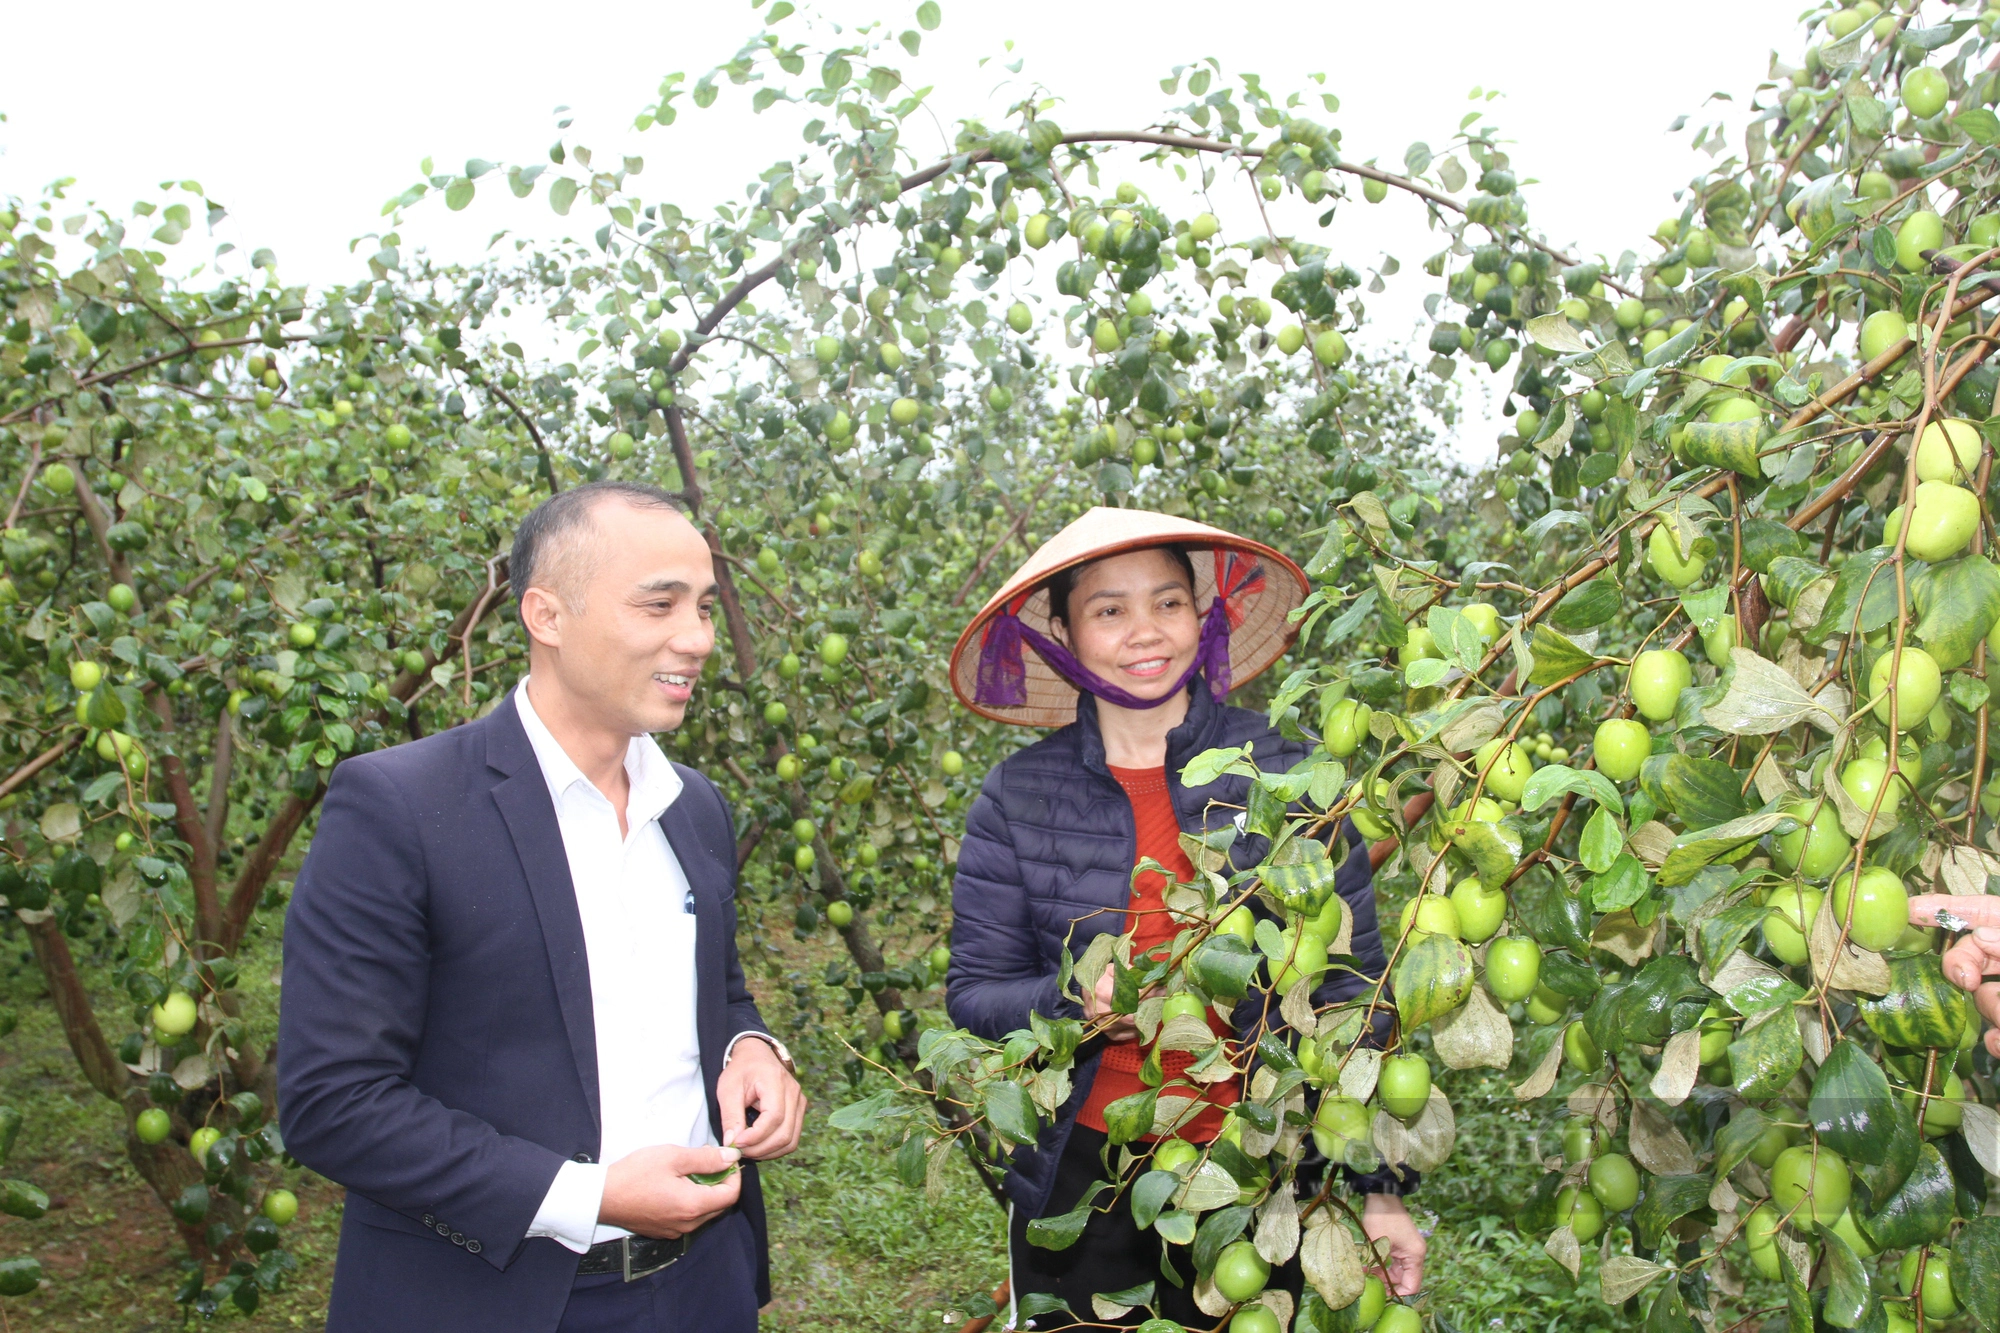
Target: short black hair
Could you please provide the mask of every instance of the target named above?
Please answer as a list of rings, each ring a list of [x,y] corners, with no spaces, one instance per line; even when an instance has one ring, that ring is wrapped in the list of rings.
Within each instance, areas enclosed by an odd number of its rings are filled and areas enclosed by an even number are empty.
[[[1078,578],[1082,572],[1100,561],[1092,560],[1064,568],[1051,575],[1045,584],[1049,597],[1049,618],[1069,624],[1069,600]],[[1144,549],[1159,550],[1170,557],[1187,577],[1190,595],[1194,595],[1196,584],[1193,564],[1187,548],[1177,542]]]
[[[545,579],[550,557],[558,552],[565,539],[571,539],[589,525],[592,512],[600,500],[615,499],[641,509],[668,509],[686,516],[688,508],[680,496],[648,483],[599,479],[556,494],[541,503],[520,522],[511,547],[508,574],[517,603],[541,573]],[[560,589],[555,589],[567,602],[572,600]]]

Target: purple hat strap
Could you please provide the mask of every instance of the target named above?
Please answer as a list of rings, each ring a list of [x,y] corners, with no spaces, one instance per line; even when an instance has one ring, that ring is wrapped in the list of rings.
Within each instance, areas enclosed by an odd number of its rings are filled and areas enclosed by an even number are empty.
[[[1223,698],[1231,688],[1230,637],[1233,626],[1243,618],[1232,604],[1239,595],[1263,588],[1263,569],[1239,556],[1237,552],[1216,552],[1217,594],[1204,618],[1192,663],[1169,689],[1150,699],[1138,696],[1090,671],[1063,644],[1023,623],[1018,616],[1030,593],[1020,594],[995,617],[983,634],[974,697],[976,704],[992,707],[1023,707],[1027,702],[1026,676],[1022,645],[1031,646],[1055,674],[1078,689],[1124,709],[1143,710],[1158,707],[1180,692],[1198,672],[1205,678],[1214,697]]]

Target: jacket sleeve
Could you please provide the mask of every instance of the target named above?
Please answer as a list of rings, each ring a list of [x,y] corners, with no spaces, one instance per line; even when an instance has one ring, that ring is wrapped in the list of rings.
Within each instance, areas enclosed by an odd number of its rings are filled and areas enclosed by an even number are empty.
[[[946,992],[947,1010],[953,1022],[990,1041],[1027,1026],[1031,1010],[1050,1018],[1080,1016],[1079,1006],[1058,994],[1056,970],[1045,963],[1007,820],[990,790],[982,790],[970,810],[953,886],[953,934]],[[1000,780],[997,769],[986,778],[987,789]]]
[[[301,870],[286,918],[278,1064],[280,1120],[289,1153],[317,1172],[413,1219],[429,1213],[481,1242],[480,1257],[504,1270],[514,1257],[564,1159],[547,1147],[500,1133],[486,1121],[443,1104],[411,1083],[429,1001],[428,875],[411,803],[377,764],[349,761],[335,770],[308,857]]]

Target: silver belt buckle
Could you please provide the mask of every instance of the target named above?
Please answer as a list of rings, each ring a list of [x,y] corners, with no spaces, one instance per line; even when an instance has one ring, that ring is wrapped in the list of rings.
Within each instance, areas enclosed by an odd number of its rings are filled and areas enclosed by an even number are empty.
[[[621,1237],[621,1261],[623,1282],[629,1282],[647,1277],[671,1265],[686,1254],[686,1236],[675,1238],[679,1249],[660,1262],[649,1267],[634,1270],[632,1257],[633,1237],[629,1235]]]

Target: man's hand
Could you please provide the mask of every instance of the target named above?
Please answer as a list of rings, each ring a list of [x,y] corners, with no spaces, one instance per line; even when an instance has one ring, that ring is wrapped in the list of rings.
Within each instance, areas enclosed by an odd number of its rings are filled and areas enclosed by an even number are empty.
[[[717,1090],[725,1145],[740,1150],[742,1155],[752,1160],[770,1160],[791,1153],[797,1145],[808,1100],[768,1043],[753,1036],[737,1042],[718,1081]],[[748,1112],[752,1107],[759,1113],[755,1124],[748,1123]]]
[[[1361,1221],[1364,1233],[1371,1242],[1386,1242],[1389,1255],[1387,1266],[1380,1270],[1387,1286],[1398,1296],[1412,1296],[1420,1291],[1422,1284],[1422,1267],[1427,1248],[1426,1239],[1416,1226],[1400,1197],[1386,1194],[1371,1194],[1366,1197]]]
[[[1101,1019],[1109,1020],[1101,1033],[1109,1042],[1120,1043],[1135,1041],[1139,1035],[1134,1015],[1116,1013],[1114,1009],[1114,971],[1108,963],[1094,989],[1084,993],[1084,1012],[1086,1020],[1094,1022]]]
[[[641,1149],[608,1166],[598,1219],[601,1224],[620,1227],[642,1236],[669,1239],[691,1232],[735,1204],[740,1190],[740,1172],[733,1171],[717,1185],[704,1186],[687,1179],[690,1174],[719,1172],[735,1165],[741,1155],[735,1148],[686,1148],[661,1145]]]
[[[1916,927],[1929,928],[1938,926],[1937,915],[1940,908],[1968,923],[1973,929],[1951,946],[1943,957],[1943,973],[1952,982],[1973,995],[1977,1007],[1988,1025],[1984,1040],[1990,1053],[2000,1058],[2000,982],[1982,980],[1987,972],[2000,972],[2000,896],[1933,894],[1913,897],[1909,900],[1910,923]]]

